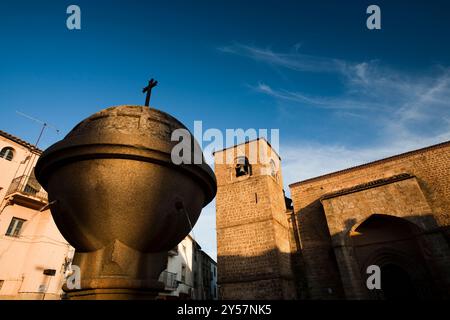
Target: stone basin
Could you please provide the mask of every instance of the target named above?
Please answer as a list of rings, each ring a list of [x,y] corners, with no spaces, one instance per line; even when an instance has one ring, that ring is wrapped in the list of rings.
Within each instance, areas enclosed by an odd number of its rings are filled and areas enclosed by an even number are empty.
[[[38,180],[48,193],[53,217],[59,229],[68,242],[76,248],[77,252],[89,252],[98,250],[117,240],[138,251],[145,253],[167,251],[173,248],[188,234],[198,218],[202,208],[212,201],[216,193],[216,181],[214,173],[206,163],[174,165],[171,160],[171,150],[178,142],[171,141],[171,134],[175,129],[186,128],[181,122],[164,112],[148,107],[127,105],[108,108],[93,115],[80,123],[62,140],[45,151],[38,162],[35,171]]]

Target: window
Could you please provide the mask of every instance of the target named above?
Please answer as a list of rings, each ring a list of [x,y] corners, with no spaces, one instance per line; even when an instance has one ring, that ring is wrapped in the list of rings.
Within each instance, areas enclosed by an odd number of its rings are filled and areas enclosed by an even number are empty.
[[[181,281],[182,283],[186,283],[186,265],[183,264],[181,270]]]
[[[12,161],[14,156],[14,149],[10,147],[4,147],[0,152],[0,158],[3,158],[9,161]]]
[[[235,166],[236,173],[236,177],[238,177],[248,175],[252,174],[251,173],[251,167],[249,163],[248,158],[244,156],[238,156],[236,160],[236,168]]]
[[[13,217],[9,226],[6,233],[7,236],[18,237],[20,234],[23,224],[26,220],[21,219],[14,217]]]
[[[214,267],[214,278],[216,275],[216,267]]]

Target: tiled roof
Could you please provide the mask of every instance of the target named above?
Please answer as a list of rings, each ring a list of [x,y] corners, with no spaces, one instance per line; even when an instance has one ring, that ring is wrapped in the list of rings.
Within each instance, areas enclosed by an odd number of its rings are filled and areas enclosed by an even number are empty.
[[[324,179],[342,174],[356,170],[369,167],[375,165],[410,156],[417,154],[420,154],[427,151],[444,147],[450,146],[450,141],[446,141],[438,144],[433,145],[423,148],[403,153],[389,157],[363,164],[345,169],[318,176],[301,181],[293,183],[289,185],[290,188],[307,183]]]
[[[386,178],[376,180],[361,184],[348,188],[343,189],[333,192],[326,194],[320,198],[321,201],[324,200],[344,195],[364,190],[384,185],[395,182],[400,181],[414,177],[415,176],[405,173],[396,175]]]
[[[33,145],[19,138],[4,131],[0,130],[0,135],[27,148],[38,153],[42,153],[42,150],[41,150]]]

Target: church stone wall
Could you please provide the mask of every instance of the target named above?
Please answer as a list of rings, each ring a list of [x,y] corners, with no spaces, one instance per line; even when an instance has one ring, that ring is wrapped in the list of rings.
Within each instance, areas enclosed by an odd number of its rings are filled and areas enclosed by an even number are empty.
[[[346,299],[369,299],[369,293],[365,286],[366,274],[364,269],[368,266],[363,259],[358,262],[358,256],[350,236],[355,228],[374,214],[391,216],[401,218],[419,227],[422,232],[430,233],[426,235],[418,234],[417,238],[424,248],[423,252],[427,252],[425,261],[417,260],[417,265],[425,265],[435,279],[429,279],[429,283],[440,283],[448,271],[446,260],[440,261],[440,254],[436,249],[436,245],[431,245],[430,241],[437,241],[440,247],[446,247],[445,239],[440,235],[433,232],[436,227],[436,222],[432,215],[431,209],[421,190],[415,177],[407,175],[402,177],[395,177],[386,181],[382,180],[379,184],[369,188],[334,196],[322,201],[332,240],[332,246],[335,252],[345,292]],[[398,242],[389,244],[389,233],[376,240],[383,243],[382,247],[395,249]],[[387,224],[384,229],[390,228]],[[364,248],[368,249],[367,244]]]
[[[345,298],[342,289],[341,275],[337,266],[335,253],[333,249],[331,238],[338,230],[349,229],[357,223],[358,212],[347,213],[356,216],[352,219],[346,215],[337,215],[327,220],[320,198],[333,192],[402,174],[408,174],[415,177],[418,187],[421,191],[431,211],[429,215],[435,222],[436,228],[427,232],[434,232],[436,236],[429,239],[435,253],[434,258],[441,270],[450,270],[450,259],[448,246],[450,233],[450,142],[392,157],[364,165],[297,183],[291,185],[291,191],[306,269],[306,276],[311,298],[322,299],[333,297]],[[414,194],[407,190],[402,194],[386,194],[380,189],[373,188],[368,191],[371,195],[358,200],[374,201],[388,197],[403,197],[419,210],[422,203],[416,199]],[[391,205],[398,207],[388,209],[392,212],[404,212],[408,209],[399,202],[392,201]],[[446,287],[449,282],[449,273],[442,276],[442,285]]]

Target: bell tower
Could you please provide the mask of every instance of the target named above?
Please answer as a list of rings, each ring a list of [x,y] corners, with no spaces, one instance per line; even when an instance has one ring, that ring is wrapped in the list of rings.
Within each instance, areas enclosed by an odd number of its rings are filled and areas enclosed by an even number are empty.
[[[281,159],[264,138],[256,139],[214,153],[215,163],[215,172],[217,179],[218,189],[216,201],[216,215],[218,250],[218,280],[221,299],[296,299],[296,291],[293,272],[291,266],[291,255],[288,216],[289,212],[284,194],[281,170]]]

